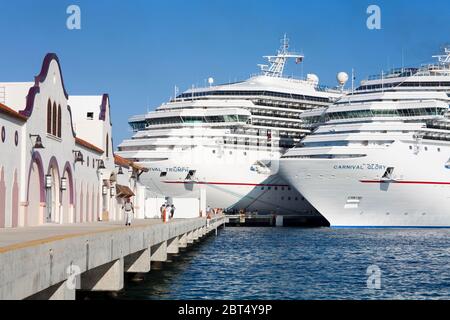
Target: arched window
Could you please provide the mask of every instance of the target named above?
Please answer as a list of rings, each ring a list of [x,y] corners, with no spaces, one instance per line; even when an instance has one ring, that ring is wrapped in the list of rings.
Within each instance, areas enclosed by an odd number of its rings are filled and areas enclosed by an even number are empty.
[[[52,121],[52,133],[55,137],[57,134],[57,110],[56,103],[53,103]]]
[[[61,119],[62,121],[61,116],[62,118],[61,109],[61,105],[58,105],[58,130],[57,128],[58,137],[61,138]]]
[[[106,157],[109,157],[109,134],[107,134],[106,137]]]
[[[52,107],[50,99],[48,100],[47,111],[47,133],[49,133],[49,135],[52,131]]]

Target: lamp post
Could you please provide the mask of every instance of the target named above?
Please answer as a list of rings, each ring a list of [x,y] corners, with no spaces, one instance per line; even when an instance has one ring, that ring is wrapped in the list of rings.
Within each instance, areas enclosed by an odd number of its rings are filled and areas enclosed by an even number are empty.
[[[102,159],[98,159],[96,160],[98,164],[98,170],[106,169],[104,162]]]
[[[52,188],[52,175],[48,174],[46,175],[45,176],[45,187],[48,189]]]
[[[102,195],[107,195],[108,193],[108,186],[107,185],[103,185],[102,188]]]
[[[42,139],[40,135],[36,134],[36,135],[33,134],[29,134],[30,138],[36,138],[35,142],[32,148],[35,149],[43,149],[45,148],[42,143]]]
[[[62,192],[63,191],[67,190],[67,179],[66,177],[62,177],[61,180],[60,184],[61,184],[60,188]]]
[[[75,159],[74,158],[75,163],[78,162],[84,163],[84,158],[82,152],[77,150],[73,150],[74,155]]]

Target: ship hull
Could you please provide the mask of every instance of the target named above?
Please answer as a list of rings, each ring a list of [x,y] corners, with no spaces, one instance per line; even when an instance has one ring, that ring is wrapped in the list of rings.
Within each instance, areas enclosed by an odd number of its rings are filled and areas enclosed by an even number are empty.
[[[278,175],[275,168],[261,172],[260,168],[253,166],[258,158],[269,157],[269,154],[261,154],[257,152],[246,151],[246,156],[231,156],[228,152],[220,158],[214,155],[208,150],[202,150],[199,146],[194,153],[173,154],[166,160],[141,162],[149,171],[141,176],[141,182],[145,184],[150,191],[159,196],[172,197],[199,198],[203,189],[207,204],[213,208],[221,208],[229,211],[242,209],[248,212],[256,211],[260,214],[298,215],[305,216],[319,216],[316,210],[297,191]],[[198,154],[202,154],[202,158],[198,159]]]
[[[444,228],[450,227],[450,169],[446,167],[450,154],[450,148],[440,145],[423,145],[418,153],[410,149],[411,143],[397,142],[388,149],[367,149],[354,150],[355,154],[366,153],[367,157],[347,159],[281,159],[280,174],[301,193],[330,223],[331,227],[352,228],[356,227],[375,228],[416,228],[421,227]],[[382,177],[388,168],[394,168],[394,175],[388,179]]]

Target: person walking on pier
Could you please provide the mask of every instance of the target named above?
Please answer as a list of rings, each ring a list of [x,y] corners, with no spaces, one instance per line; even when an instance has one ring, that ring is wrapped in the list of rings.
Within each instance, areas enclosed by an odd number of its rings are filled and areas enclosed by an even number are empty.
[[[210,225],[210,221],[212,217],[211,212],[212,214],[212,210],[210,206],[208,205],[207,209],[206,210],[207,215],[206,219],[208,229]]]
[[[169,217],[170,211],[170,205],[168,204],[163,204],[161,208],[161,218],[163,222],[164,223],[165,223],[169,220],[170,216]]]
[[[163,215],[165,208],[166,204],[165,206],[165,203],[163,203],[160,208],[160,215],[161,219],[163,219]]]
[[[175,211],[175,207],[173,203],[171,206],[170,213],[170,219],[173,219]]]
[[[123,210],[124,208],[126,220],[126,226],[131,226],[132,216],[134,213],[134,207],[132,202],[131,201],[128,197],[122,207]]]

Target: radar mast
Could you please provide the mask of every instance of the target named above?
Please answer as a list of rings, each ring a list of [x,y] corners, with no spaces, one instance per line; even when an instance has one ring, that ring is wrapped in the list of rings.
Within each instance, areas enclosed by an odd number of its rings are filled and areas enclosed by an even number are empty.
[[[450,65],[450,45],[445,47],[444,46],[444,50],[443,54],[439,55],[432,56],[434,57],[432,58],[437,58],[440,64],[445,65]]]
[[[283,73],[287,60],[293,58],[297,64],[303,62],[304,56],[300,54],[293,52],[288,52],[289,46],[289,40],[286,33],[281,41],[282,44],[276,56],[264,56],[268,61],[271,65],[258,65],[265,76],[278,77],[283,77]]]

